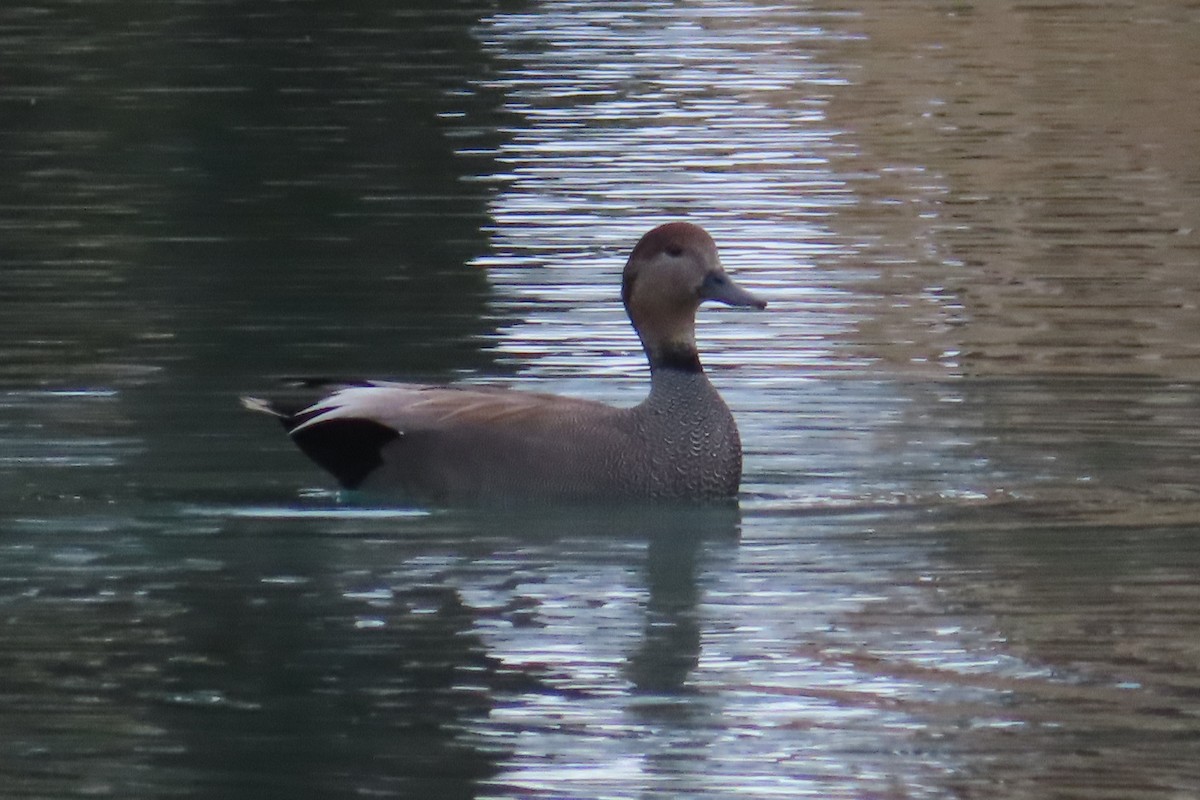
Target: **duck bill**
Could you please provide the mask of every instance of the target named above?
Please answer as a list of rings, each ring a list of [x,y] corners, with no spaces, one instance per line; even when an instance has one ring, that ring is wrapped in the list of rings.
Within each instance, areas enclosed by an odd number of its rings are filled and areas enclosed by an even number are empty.
[[[717,285],[706,286],[702,294],[702,300],[711,300],[735,307],[750,307],[763,310],[767,305],[766,301],[761,299],[738,285],[726,276],[724,281]]]

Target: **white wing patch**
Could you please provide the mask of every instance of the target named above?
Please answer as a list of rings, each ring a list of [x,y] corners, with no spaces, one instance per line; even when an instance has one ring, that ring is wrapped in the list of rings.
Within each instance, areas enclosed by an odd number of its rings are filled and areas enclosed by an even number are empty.
[[[338,419],[366,419],[393,429],[400,433],[417,429],[437,428],[452,423],[463,425],[486,424],[511,420],[546,421],[577,413],[586,408],[590,414],[613,408],[592,401],[496,388],[464,388],[382,382],[376,384],[343,388],[303,410],[297,416],[307,418],[291,432],[299,432],[316,425]]]

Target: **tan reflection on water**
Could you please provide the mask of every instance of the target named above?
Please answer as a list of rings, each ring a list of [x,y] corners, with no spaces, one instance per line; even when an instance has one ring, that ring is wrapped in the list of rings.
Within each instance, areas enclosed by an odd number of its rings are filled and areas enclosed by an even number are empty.
[[[827,109],[831,122],[847,130],[859,148],[847,163],[866,177],[850,183],[864,202],[833,222],[845,236],[872,239],[879,281],[861,287],[870,296],[858,339],[894,367],[945,361],[953,372],[967,375],[1120,374],[1192,380],[1200,376],[1200,151],[1195,146],[1200,129],[1200,29],[1194,13],[1174,3],[1036,5],[1002,2],[954,5],[877,4],[853,23],[864,35],[842,50],[860,69],[858,80],[832,97]]]

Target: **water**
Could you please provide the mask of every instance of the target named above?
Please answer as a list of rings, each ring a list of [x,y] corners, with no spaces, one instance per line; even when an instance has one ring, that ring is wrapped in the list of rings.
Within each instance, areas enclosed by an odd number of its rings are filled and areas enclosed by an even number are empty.
[[[0,13],[0,560],[0,776],[4,797],[1065,797],[1178,798],[1200,794],[1200,481],[1198,280],[1200,15],[1185,3],[769,4],[714,0],[689,4],[502,4],[8,3]],[[626,251],[651,224],[685,216],[709,228],[737,280],[771,301],[766,313],[704,308],[698,330],[705,362],[739,419],[747,460],[739,514],[557,513],[491,516],[343,498],[270,424],[240,410],[235,397],[288,375],[358,375],[508,384],[632,404],[646,388],[641,354],[616,301]]]

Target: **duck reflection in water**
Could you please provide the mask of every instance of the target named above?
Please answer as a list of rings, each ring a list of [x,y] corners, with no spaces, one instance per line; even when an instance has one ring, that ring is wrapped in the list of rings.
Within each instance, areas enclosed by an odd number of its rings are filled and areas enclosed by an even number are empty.
[[[732,558],[740,536],[741,515],[737,505],[695,506],[648,505],[613,508],[600,515],[585,507],[509,510],[500,513],[476,511],[467,525],[484,541],[504,541],[537,551],[551,550],[555,564],[546,564],[550,582],[576,583],[570,574],[579,570],[590,571],[598,561],[606,564],[630,547],[644,547],[644,560],[633,563],[641,580],[630,587],[644,596],[640,634],[633,639],[622,672],[635,692],[653,694],[687,693],[687,684],[700,659],[703,623],[699,608],[703,597],[700,575],[716,570]],[[538,607],[524,607],[536,617]],[[580,620],[589,627],[592,621]]]

